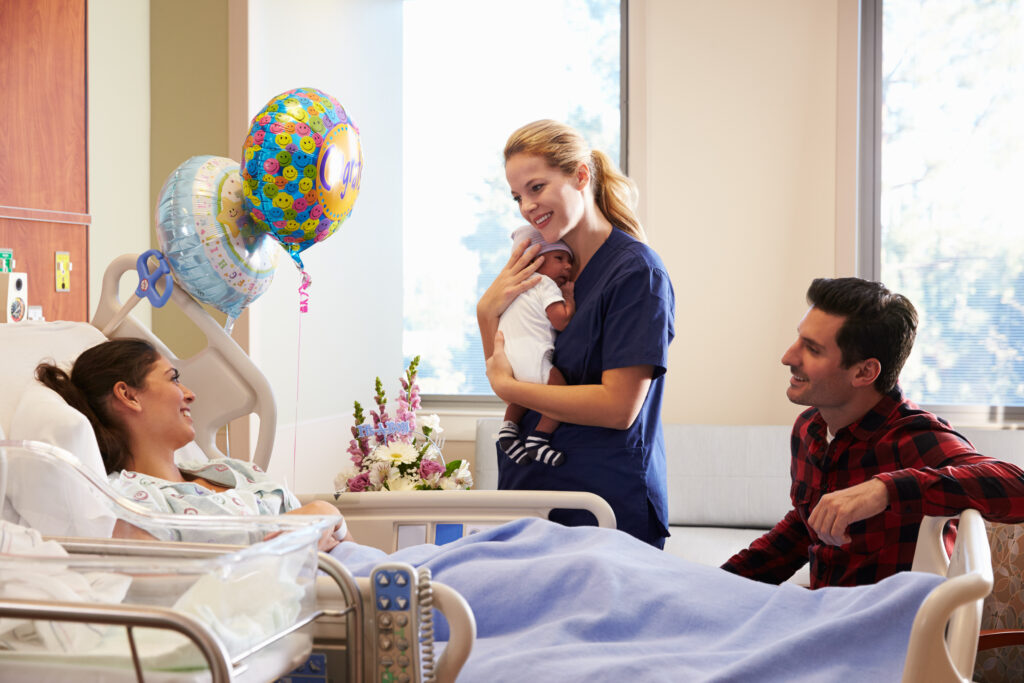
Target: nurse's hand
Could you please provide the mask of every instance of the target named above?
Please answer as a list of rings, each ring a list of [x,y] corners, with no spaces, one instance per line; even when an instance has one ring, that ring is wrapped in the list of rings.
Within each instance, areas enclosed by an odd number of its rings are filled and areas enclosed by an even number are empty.
[[[540,243],[527,248],[529,241],[525,240],[515,246],[509,260],[479,300],[477,307],[478,319],[497,319],[507,308],[516,297],[534,286],[540,281],[540,276],[534,273],[543,261],[543,257],[535,258],[541,247]]]
[[[495,334],[493,352],[486,362],[486,373],[495,394],[500,398],[504,398],[503,393],[509,382],[514,381],[512,369],[504,350],[504,340],[503,333],[499,331]]]

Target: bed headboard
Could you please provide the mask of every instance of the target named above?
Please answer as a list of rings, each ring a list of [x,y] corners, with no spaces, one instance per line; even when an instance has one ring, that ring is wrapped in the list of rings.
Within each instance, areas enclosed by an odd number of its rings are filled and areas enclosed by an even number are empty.
[[[251,454],[232,453],[233,457],[250,460],[265,470],[269,464],[277,423],[276,406],[269,382],[244,351],[197,302],[179,288],[174,288],[170,301],[177,305],[206,337],[207,346],[193,357],[180,358],[148,329],[130,315],[110,334],[110,338],[135,337],[150,341],[181,370],[183,382],[198,394],[192,410],[196,434],[195,443],[208,458],[225,457],[216,444],[217,431],[233,419],[255,412],[259,420],[258,438]],[[0,350],[4,356],[0,368],[0,432],[11,438],[44,440],[74,452],[69,443],[82,443],[76,438],[59,443],[16,427],[11,423],[20,407],[22,415],[47,417],[44,409],[52,408],[44,389],[34,379],[34,370],[39,361],[50,360],[68,367],[82,351],[107,339],[101,331],[123,307],[117,291],[123,273],[135,271],[137,256],[124,255],[112,262],[105,273],[100,301],[91,323],[71,322],[26,322],[15,324],[0,324]],[[74,420],[47,419],[45,426],[52,433],[59,428],[68,437],[67,428]],[[34,410],[30,402],[40,403]]]
[[[216,445],[216,433],[230,421],[249,414],[256,414],[259,420],[258,438],[251,454],[231,454],[237,458],[248,459],[266,470],[270,460],[277,424],[276,405],[269,382],[245,352],[199,304],[179,287],[175,287],[170,298],[206,337],[207,347],[189,358],[180,358],[147,328],[130,315],[108,335],[112,338],[135,337],[149,340],[181,371],[182,381],[198,395],[192,409],[196,435],[196,442],[208,457],[226,457]],[[119,298],[119,283],[125,272],[135,272],[137,256],[126,254],[114,260],[105,271],[100,299],[91,322],[95,328],[102,329],[113,320],[124,304]]]

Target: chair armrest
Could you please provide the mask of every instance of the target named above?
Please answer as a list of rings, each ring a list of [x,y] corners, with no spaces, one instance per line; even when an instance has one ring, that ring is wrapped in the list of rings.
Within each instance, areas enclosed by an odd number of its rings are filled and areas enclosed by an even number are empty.
[[[989,629],[980,631],[978,646],[979,651],[1017,645],[1024,645],[1024,630],[1014,629]]]

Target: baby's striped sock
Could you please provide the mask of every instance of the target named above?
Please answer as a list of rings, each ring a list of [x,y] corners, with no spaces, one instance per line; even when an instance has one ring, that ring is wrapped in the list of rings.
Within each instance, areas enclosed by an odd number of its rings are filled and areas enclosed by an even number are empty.
[[[535,432],[526,438],[525,449],[535,461],[556,467],[561,466],[565,461],[564,453],[555,449],[550,446],[551,433]]]
[[[509,458],[518,464],[523,464],[528,454],[527,450],[520,438],[518,426],[515,422],[509,421],[505,421],[498,433],[498,445]]]

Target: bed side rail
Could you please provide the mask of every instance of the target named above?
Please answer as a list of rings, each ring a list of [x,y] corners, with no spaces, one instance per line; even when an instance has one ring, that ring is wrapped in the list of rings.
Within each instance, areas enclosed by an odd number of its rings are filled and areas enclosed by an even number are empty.
[[[440,523],[460,523],[465,525],[491,526],[526,517],[547,518],[552,509],[577,509],[592,512],[601,528],[617,528],[614,512],[605,500],[593,493],[568,491],[524,491],[453,490],[449,491],[405,491],[299,495],[300,502],[306,503],[315,500],[327,501],[338,507],[357,541],[391,553],[398,549],[398,530],[401,526],[419,524],[426,526],[426,542],[433,542],[435,526]]]
[[[922,522],[912,570],[935,573],[948,578],[928,595],[918,612],[913,623],[903,676],[903,682],[967,682],[971,680],[976,655],[983,600],[991,592],[993,581],[990,550],[983,519],[978,511],[969,508],[961,513],[953,556],[946,558],[941,530],[949,518],[925,517]]]
[[[206,660],[213,683],[228,683],[232,680],[231,657],[221,642],[206,625],[187,614],[164,607],[128,605],[10,599],[0,599],[0,617],[22,619],[107,624],[125,627],[132,650],[132,655],[137,681],[144,681],[140,662],[137,654],[132,631],[133,627],[145,627],[176,631],[193,642]]]

